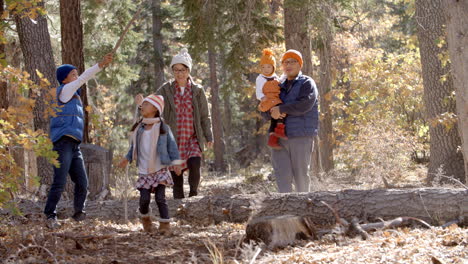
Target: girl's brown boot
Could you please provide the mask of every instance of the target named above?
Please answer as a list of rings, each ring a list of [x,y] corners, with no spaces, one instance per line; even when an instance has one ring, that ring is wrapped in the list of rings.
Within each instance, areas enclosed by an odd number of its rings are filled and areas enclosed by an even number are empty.
[[[162,235],[168,235],[172,234],[170,226],[170,222],[160,222],[159,229],[159,233]]]
[[[152,223],[151,218],[148,214],[148,216],[141,216],[141,222],[143,226],[143,230],[146,232],[152,232]]]

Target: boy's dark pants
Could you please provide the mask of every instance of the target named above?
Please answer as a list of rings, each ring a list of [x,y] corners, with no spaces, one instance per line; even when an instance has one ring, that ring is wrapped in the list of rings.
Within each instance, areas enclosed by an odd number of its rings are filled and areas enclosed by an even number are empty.
[[[198,195],[198,188],[200,180],[201,170],[201,157],[190,157],[187,161],[187,169],[189,172],[188,180],[190,188],[189,197]],[[183,180],[183,175],[177,176],[172,170],[171,172],[174,183],[173,190],[173,195],[174,199],[184,199]]]
[[[159,184],[155,189],[155,200],[158,207],[160,218],[165,219],[169,219],[169,214],[168,207],[165,196],[165,190],[166,186],[162,184]],[[149,211],[149,206],[151,198],[151,191],[148,189],[139,189],[140,193],[139,209],[141,214],[147,214]]]
[[[56,218],[56,207],[60,199],[62,193],[66,185],[67,178],[67,174],[70,174],[70,178],[75,183],[74,194],[74,209],[75,213],[83,212],[85,205],[87,193],[88,180],[81,151],[79,146],[80,142],[66,136],[64,136],[54,143],[53,150],[58,152],[58,160],[60,164],[59,168],[54,167],[54,176],[53,180],[44,211],[47,218]]]

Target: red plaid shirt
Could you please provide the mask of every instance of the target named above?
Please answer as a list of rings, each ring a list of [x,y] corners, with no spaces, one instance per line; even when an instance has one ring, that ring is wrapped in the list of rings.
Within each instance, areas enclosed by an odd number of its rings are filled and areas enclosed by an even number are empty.
[[[187,168],[187,159],[191,157],[201,157],[202,153],[198,142],[195,134],[193,113],[191,81],[189,80],[183,94],[181,89],[177,82],[175,84],[175,96],[174,98],[176,109],[177,139],[179,151],[181,159],[185,161],[182,165],[183,169]]]

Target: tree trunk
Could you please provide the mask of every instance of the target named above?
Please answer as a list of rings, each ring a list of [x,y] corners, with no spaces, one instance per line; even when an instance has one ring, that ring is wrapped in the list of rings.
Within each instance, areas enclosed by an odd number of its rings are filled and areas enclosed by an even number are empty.
[[[312,76],[313,71],[311,51],[311,39],[308,30],[308,18],[309,16],[308,1],[303,1],[299,2],[291,0],[286,0],[284,3],[284,33],[286,44],[286,49],[294,49],[300,51],[303,57],[303,66],[302,71],[304,75]]]
[[[47,26],[47,21],[45,16],[39,15],[36,20],[36,24],[32,22],[30,18],[17,16],[15,18],[16,25],[21,47],[23,53],[26,71],[30,74],[31,79],[39,85],[40,79],[36,71],[40,71],[51,84],[51,88],[55,88],[57,83],[55,73],[55,66],[51,44],[50,37]],[[49,117],[45,116],[45,104],[43,95],[36,98],[35,106],[33,110],[34,114],[34,126],[36,130],[49,131]],[[45,158],[39,157],[37,162],[38,170],[38,175],[41,180],[41,185],[51,183],[53,172],[52,167]],[[38,4],[43,5],[43,1]]]
[[[217,171],[226,171],[226,166],[224,158],[224,153],[225,149],[223,137],[222,123],[221,112],[219,101],[219,88],[217,79],[216,66],[216,59],[215,48],[211,41],[208,45],[208,54],[210,74],[211,94],[211,103],[212,109],[211,113],[212,119],[212,126],[213,130],[214,144],[215,166]]]
[[[110,178],[112,162],[112,151],[106,149],[96,145],[90,144],[82,144],[81,149],[88,177],[89,184],[88,191],[88,197],[90,200],[103,199],[109,194],[110,184]],[[73,189],[69,192],[72,193]]]
[[[286,45],[286,49],[295,49],[302,53],[303,59],[303,66],[302,71],[304,75],[312,76],[313,72],[311,42],[310,35],[308,31],[309,5],[308,1],[299,2],[290,0],[286,0],[284,3],[284,33]],[[319,177],[320,170],[319,169],[321,166],[319,158],[320,156],[320,145],[318,144],[318,140],[315,140],[315,145],[311,156],[310,171],[312,177]]]
[[[7,109],[9,104],[8,97],[8,90],[7,83],[5,82],[0,82],[0,109]],[[0,57],[6,58],[5,45],[4,43],[0,43]],[[4,11],[4,1],[0,0],[0,15],[2,15]],[[4,30],[4,26],[0,26],[0,30],[2,30],[3,35],[5,34]],[[3,23],[6,21],[2,20],[1,22]]]
[[[420,189],[389,189],[367,190],[348,190],[332,192],[295,193],[281,194],[277,193],[266,196],[262,195],[248,195],[244,194],[198,197],[194,197],[182,200],[168,200],[170,215],[179,220],[188,221],[194,224],[206,225],[223,222],[245,223],[250,219],[268,216],[294,215],[301,216],[310,216],[315,224],[322,225],[335,224],[335,217],[328,207],[322,204],[322,200],[337,210],[339,217],[349,221],[354,217],[364,221],[373,222],[381,218],[385,220],[402,216],[419,218],[433,225],[440,225],[453,220],[461,220],[460,225],[468,225],[468,189],[422,188]],[[87,213],[90,218],[113,219],[122,219],[124,214],[123,201],[112,200],[99,202],[91,201],[87,204]],[[33,202],[20,202],[19,207],[26,213],[40,213],[43,207],[39,207]],[[73,211],[72,201],[66,202],[62,200],[59,204],[60,215],[71,215]],[[129,208],[138,208],[138,199],[129,200]],[[139,216],[135,210],[129,210],[129,218],[133,219]],[[158,211],[155,204],[151,203],[154,212]]]
[[[226,153],[231,154],[232,154],[232,148],[233,150],[232,142],[232,138],[231,129],[233,125],[232,124],[232,120],[231,101],[230,103],[231,98],[229,93],[225,93],[223,96],[224,109],[223,116],[223,121],[224,119],[223,126],[223,134],[226,141],[225,147]]]
[[[445,32],[443,27],[446,23],[446,17],[443,11],[443,7],[442,0],[416,0],[416,19],[418,27],[418,36],[420,44],[420,51],[424,92],[424,99],[427,117],[431,124],[429,129],[430,137],[430,157],[427,180],[430,185],[442,167],[445,175],[452,177],[465,182],[465,173],[462,153],[456,150],[461,144],[457,126],[447,129],[444,125],[437,122],[441,114],[448,112],[455,113],[456,109],[456,105],[452,95],[454,88],[449,64],[443,65],[438,56],[443,55],[447,52],[447,45],[442,42],[445,38]],[[448,78],[444,81],[440,81],[444,75]],[[442,181],[447,182],[447,178],[441,178]]]
[[[464,170],[465,168],[464,182],[468,183],[468,34],[467,36],[468,28],[468,1],[446,0],[445,5],[448,17],[447,18],[448,44],[452,66],[452,73],[453,81],[456,92],[456,101],[458,120],[458,127],[462,145],[462,150],[464,157]]]
[[[267,140],[266,135],[260,134],[262,133],[256,133],[262,128],[264,123],[263,119],[259,118],[255,118],[255,134],[254,132],[255,138],[255,146],[253,154],[251,157],[252,159],[253,160],[263,153],[263,149]],[[249,144],[249,141],[246,141],[242,144]],[[258,104],[258,102],[254,102],[252,105]]]
[[[155,90],[159,88],[165,81],[164,72],[163,49],[162,36],[161,32],[162,28],[161,11],[161,0],[152,0],[152,16],[153,24],[152,29],[153,37],[154,59],[155,81]]]
[[[19,42],[19,40],[15,39],[14,39],[10,41],[5,45],[5,49],[6,59],[9,65],[14,68],[21,68],[21,62],[24,61],[21,49]],[[7,84],[6,88],[8,101],[8,106],[17,105],[18,103],[18,91],[17,87]],[[31,127],[33,127],[33,120],[31,120]],[[33,175],[37,175],[37,172],[36,174]]]
[[[441,224],[452,220],[461,219],[465,225],[468,224],[468,190],[464,189],[409,189],[401,190],[391,189],[369,190],[348,190],[333,192],[295,193],[287,194],[274,194],[267,196],[238,195],[217,197],[205,197],[184,202],[178,209],[177,218],[202,224],[217,223],[224,221],[233,222],[245,222],[252,217],[289,215],[312,216],[314,221],[318,224],[325,224],[334,223],[335,219],[331,211],[319,202],[324,201],[336,209],[340,217],[349,220],[355,217],[364,220],[373,221],[380,218],[391,219],[401,216],[415,217],[434,224]]]
[[[281,1],[279,0],[271,0],[269,4],[270,6],[270,15],[276,17],[278,12],[280,9],[281,5]]]
[[[83,73],[85,69],[83,50],[83,27],[81,19],[81,11],[80,0],[60,0],[61,37],[62,59],[62,64],[71,64],[77,67],[79,74]],[[83,104],[85,118],[83,136],[83,143],[90,143],[89,132],[89,114],[86,110],[88,105],[87,90],[85,83],[81,88],[81,97]]]
[[[320,33],[322,42],[319,45],[320,72],[319,77],[319,86],[318,84],[320,99],[320,111],[321,113],[319,135],[319,148],[321,160],[320,160],[322,169],[326,172],[332,171],[334,167],[333,158],[333,149],[334,141],[332,123],[331,98],[332,74],[331,70],[332,48],[333,31],[331,26],[332,20],[330,6],[327,4],[323,4],[323,20]]]

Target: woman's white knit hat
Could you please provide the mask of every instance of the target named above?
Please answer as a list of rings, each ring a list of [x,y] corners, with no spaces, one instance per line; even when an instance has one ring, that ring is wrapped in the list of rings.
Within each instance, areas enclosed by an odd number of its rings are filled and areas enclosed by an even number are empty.
[[[191,71],[192,65],[192,59],[186,48],[182,48],[178,54],[173,57],[171,62],[170,67],[171,68],[176,64],[182,64],[188,67],[189,71]]]

